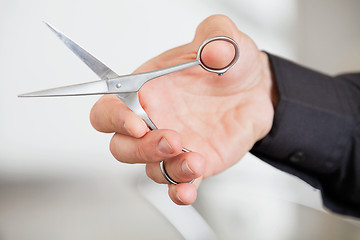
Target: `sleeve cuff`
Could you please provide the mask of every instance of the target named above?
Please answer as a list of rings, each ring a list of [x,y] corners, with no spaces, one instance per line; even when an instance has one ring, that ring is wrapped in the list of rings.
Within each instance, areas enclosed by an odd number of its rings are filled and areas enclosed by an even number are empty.
[[[263,139],[255,144],[251,152],[262,159],[269,159],[309,172],[326,174],[334,171],[339,168],[342,159],[347,151],[349,133],[353,125],[352,120],[346,116],[350,110],[346,108],[346,104],[341,96],[342,91],[338,90],[343,86],[329,76],[310,70],[278,57],[268,54],[272,69],[278,89],[279,95],[279,101],[275,110],[273,125],[269,134]],[[339,129],[339,125],[344,127]]]

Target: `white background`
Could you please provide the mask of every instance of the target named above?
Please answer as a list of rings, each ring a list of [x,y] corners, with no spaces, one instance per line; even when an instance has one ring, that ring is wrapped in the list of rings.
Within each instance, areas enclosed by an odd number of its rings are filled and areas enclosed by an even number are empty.
[[[156,0],[150,1],[142,0],[120,1],[68,0],[50,1],[0,0],[0,172],[0,181],[4,184],[37,180],[41,183],[57,179],[69,179],[66,184],[75,184],[84,179],[116,179],[117,183],[128,183],[128,179],[144,176],[143,166],[126,165],[116,162],[108,151],[108,145],[111,135],[97,133],[91,127],[88,119],[91,107],[99,97],[94,96],[86,97],[31,99],[17,98],[17,94],[65,85],[97,80],[96,76],[64,46],[42,22],[48,22],[78,43],[119,74],[129,74],[144,62],[166,50],[191,41],[197,25],[209,15],[221,13],[230,16],[239,28],[255,40],[259,48],[295,61],[329,74],[360,70],[360,20],[359,14],[360,6],[357,1],[333,1],[259,0],[253,1],[217,0],[186,0],[178,1]],[[250,193],[248,200],[258,196],[292,202],[321,210],[321,201],[317,191],[293,177],[271,168],[248,154],[239,164],[205,184],[199,198],[199,205],[206,199],[212,199],[212,206],[237,205],[239,199],[230,193],[235,189],[242,189],[242,193]],[[293,219],[294,212],[276,202],[279,209],[271,215],[283,220]],[[16,224],[4,217],[1,221],[9,228],[1,229],[7,236],[16,236],[9,229]],[[126,185],[124,196],[134,194],[138,191]],[[9,198],[8,204],[0,207],[19,209]],[[276,239],[281,239],[275,229],[269,229],[265,234],[273,233]],[[25,227],[28,218],[20,215]],[[20,191],[20,198],[27,198],[26,194]],[[265,204],[263,209],[274,209]],[[37,231],[28,230],[28,236]],[[120,202],[131,206],[131,202]],[[55,226],[48,222],[50,229]],[[142,229],[140,224],[135,230]],[[251,226],[249,232],[255,231]],[[13,212],[9,211],[8,218]]]

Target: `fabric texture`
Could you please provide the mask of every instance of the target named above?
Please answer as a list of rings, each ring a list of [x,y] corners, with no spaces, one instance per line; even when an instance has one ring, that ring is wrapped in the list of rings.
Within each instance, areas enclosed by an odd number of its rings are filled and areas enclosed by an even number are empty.
[[[321,191],[324,206],[337,213],[360,218],[360,131],[359,127],[360,111],[360,73],[349,74],[332,77],[306,68],[276,56],[268,54],[279,95],[279,101],[276,107],[273,125],[271,130],[265,138],[255,144],[250,152],[264,161],[279,169],[294,175],[300,178]]]

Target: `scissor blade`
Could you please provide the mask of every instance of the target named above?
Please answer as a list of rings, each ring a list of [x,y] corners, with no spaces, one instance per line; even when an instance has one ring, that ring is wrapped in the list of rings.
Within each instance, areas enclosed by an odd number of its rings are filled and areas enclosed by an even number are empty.
[[[56,30],[51,26],[47,23],[45,21],[45,23],[58,37],[67,47],[85,63],[89,68],[103,80],[106,80],[118,77],[118,75],[108,67],[93,56],[77,44],[63,34]]]
[[[79,84],[62,87],[50,89],[22,94],[18,96],[20,97],[44,97],[71,96],[92,95],[105,94],[110,93],[108,90],[108,86],[105,80],[99,80],[101,81],[97,81]]]

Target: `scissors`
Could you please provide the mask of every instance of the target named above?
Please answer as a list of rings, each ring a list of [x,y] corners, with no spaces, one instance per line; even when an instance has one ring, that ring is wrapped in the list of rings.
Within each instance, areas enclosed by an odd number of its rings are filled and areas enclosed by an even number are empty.
[[[79,84],[44,90],[19,95],[19,97],[49,97],[72,96],[89,95],[110,94],[114,94],[132,110],[136,114],[142,118],[146,122],[150,129],[155,130],[157,128],[140,104],[138,93],[142,86],[147,82],[158,77],[199,65],[205,70],[211,72],[215,73],[221,76],[235,64],[239,57],[239,48],[236,42],[231,38],[224,36],[218,36],[207,39],[200,45],[197,54],[196,59],[180,64],[152,71],[134,74],[120,76],[77,44],[63,34],[56,30],[47,23],[45,23],[69,49],[83,61],[101,80]],[[232,60],[228,65],[223,68],[212,68],[203,63],[201,58],[201,54],[204,48],[208,43],[219,40],[228,42],[233,45],[235,52],[234,58]],[[185,152],[190,150],[183,149]]]

